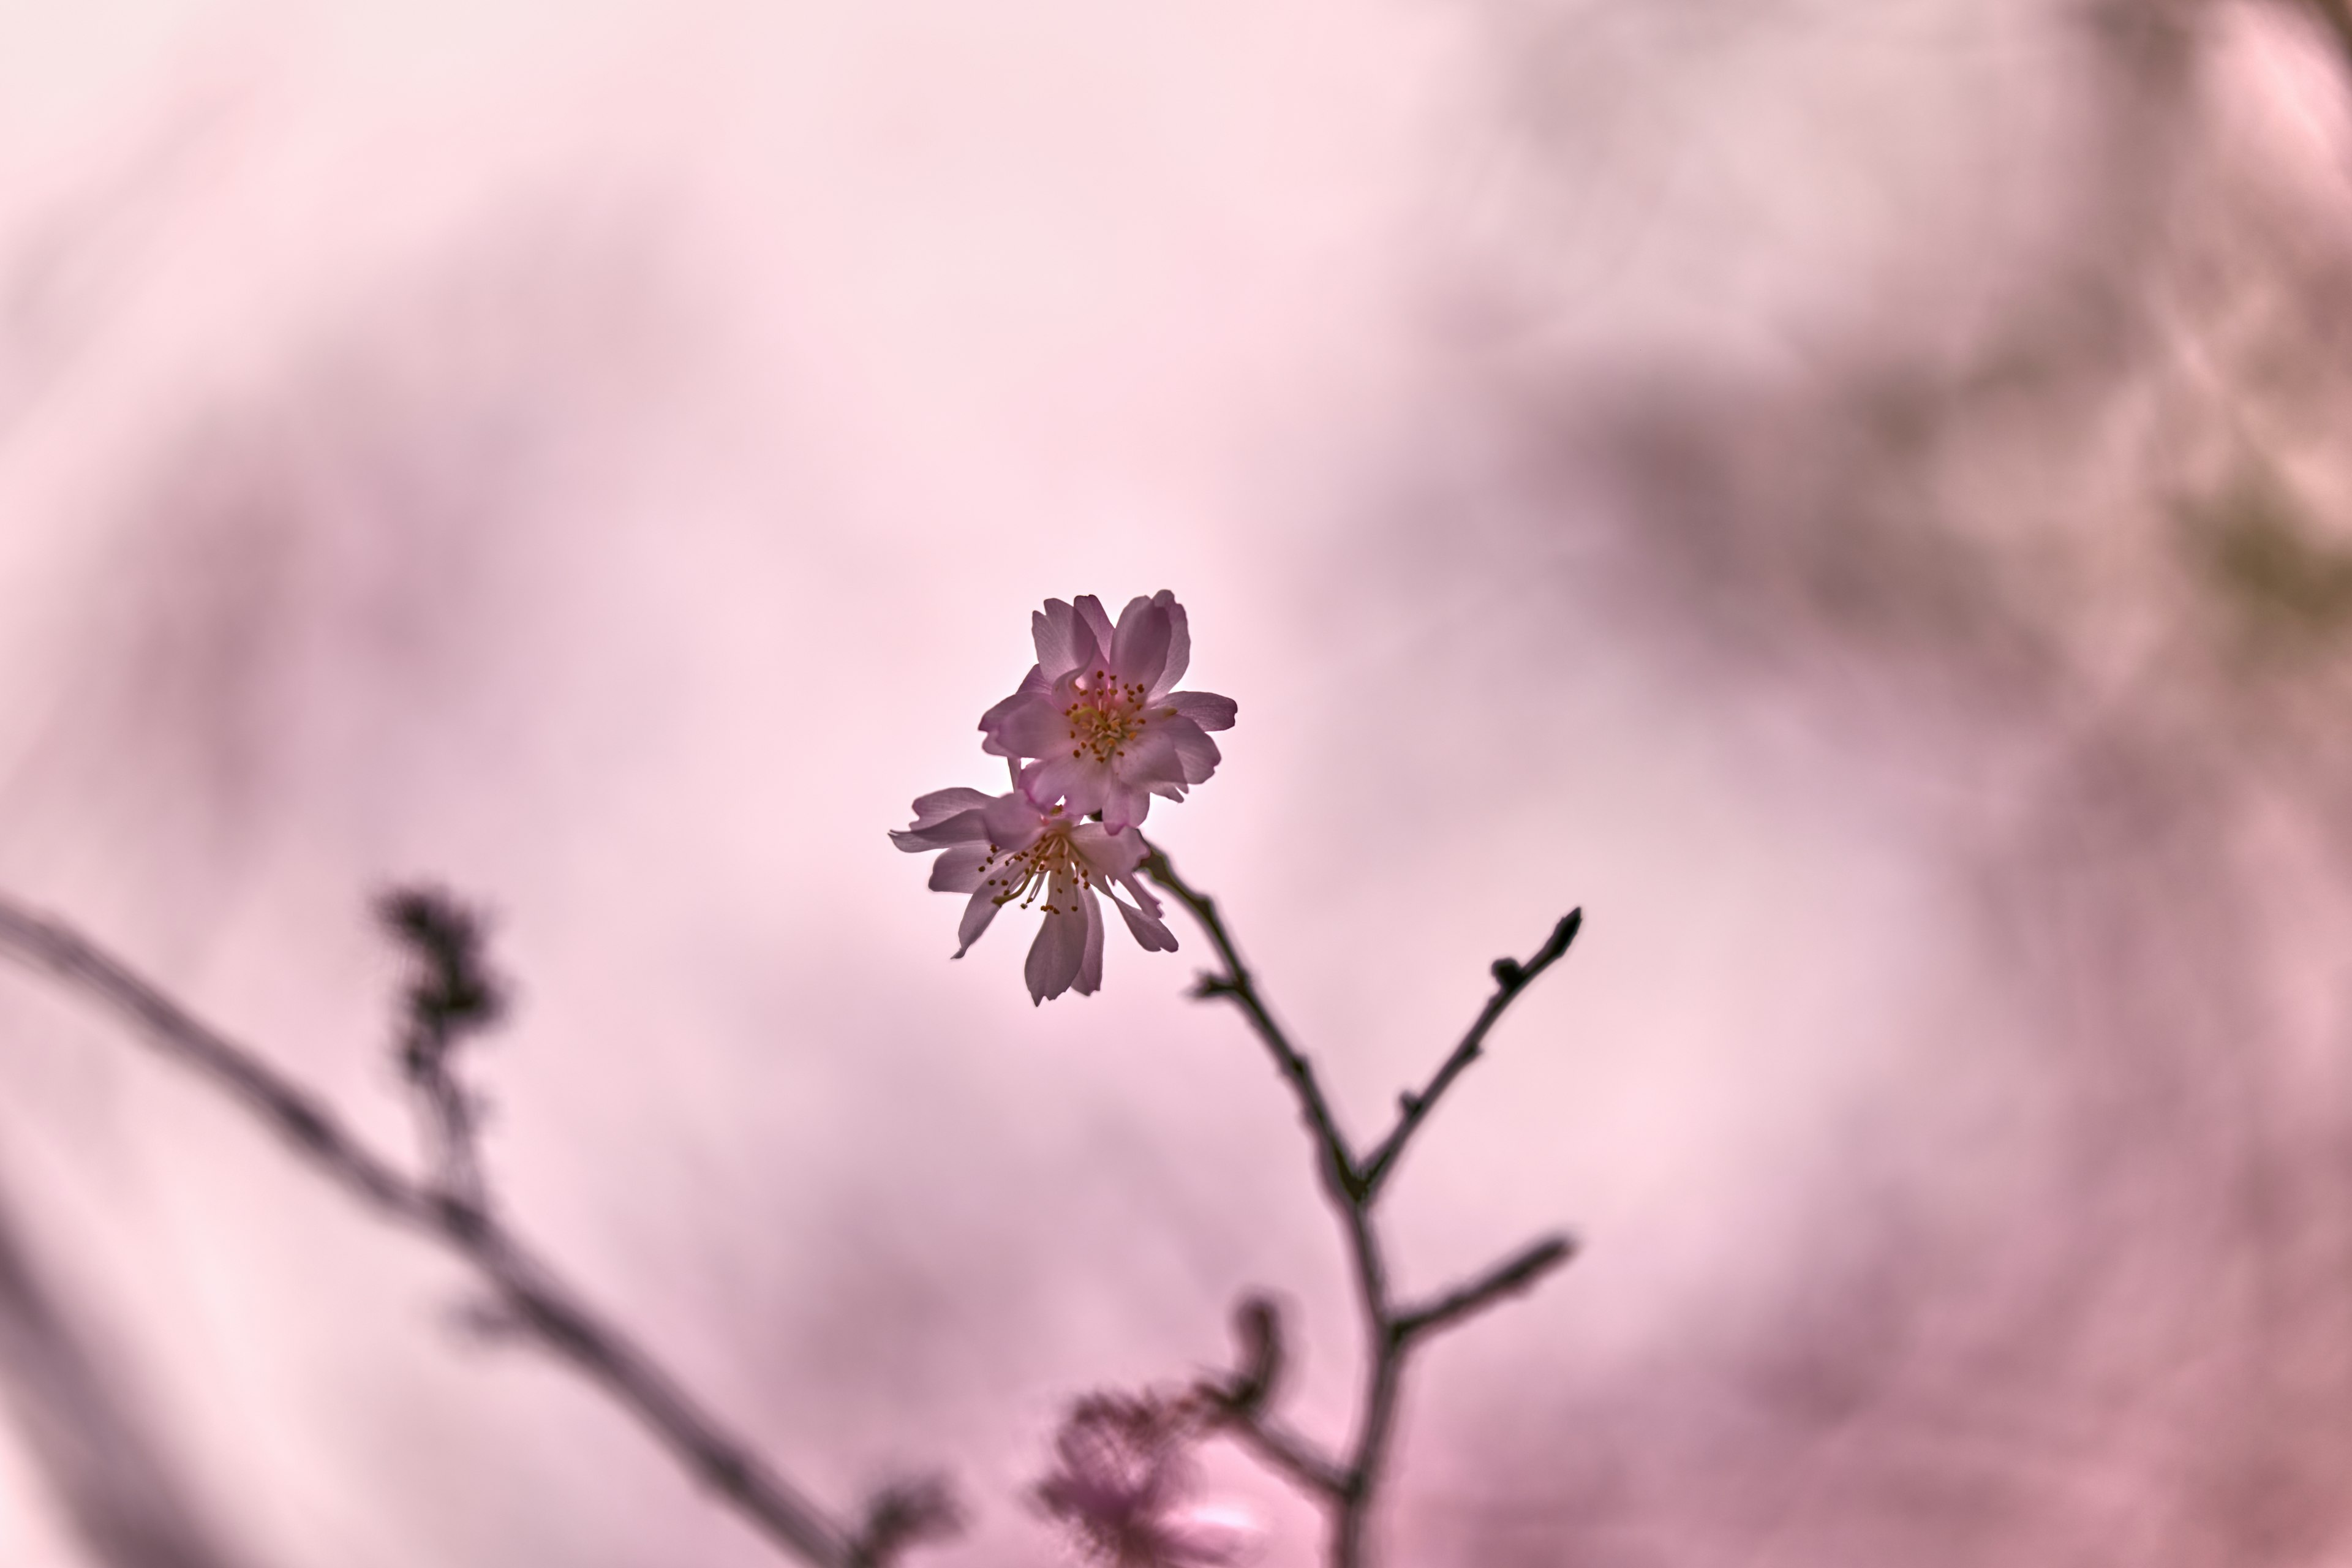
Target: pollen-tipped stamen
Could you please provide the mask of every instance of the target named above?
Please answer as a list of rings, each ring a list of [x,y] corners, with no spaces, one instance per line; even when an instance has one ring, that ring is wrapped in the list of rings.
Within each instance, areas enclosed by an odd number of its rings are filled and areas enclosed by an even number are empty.
[[[992,896],[992,902],[1000,907],[1019,899],[1021,908],[1030,908],[1057,872],[1075,881],[1081,892],[1094,892],[1090,866],[1076,853],[1066,826],[1050,831],[1028,847],[1005,856],[1003,878],[987,878],[983,886],[1004,888],[1004,891]],[[1068,912],[1050,902],[1041,906],[1045,913]]]

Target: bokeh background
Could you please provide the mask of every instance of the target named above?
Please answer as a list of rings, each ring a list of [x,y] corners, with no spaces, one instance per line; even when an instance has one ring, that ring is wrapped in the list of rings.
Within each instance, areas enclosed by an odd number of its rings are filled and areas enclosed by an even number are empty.
[[[1104,994],[1030,1007],[1013,921],[950,965],[956,908],[884,838],[919,792],[996,780],[971,726],[1021,674],[1039,599],[1174,589],[1192,614],[1195,685],[1240,700],[1221,773],[1152,830],[1213,892],[1360,1134],[1436,1059],[1486,993],[1485,965],[1584,905],[1585,937],[1510,1018],[1404,1168],[1391,1203],[1403,1281],[1432,1288],[1564,1221],[1587,1255],[1417,1363],[1383,1534],[1394,1565],[2345,1565],[2352,1535],[2352,21],[2330,0],[1302,0],[248,4],[0,4],[0,880],[110,942],[396,1149],[413,1137],[388,1049],[397,967],[364,912],[387,878],[437,876],[488,902],[520,1009],[482,1060],[494,1180],[520,1227],[824,1498],[945,1465],[976,1508],[942,1564],[1053,1563],[1060,1546],[1021,1500],[1065,1400],[1221,1362],[1234,1296],[1272,1287],[1293,1305],[1299,1423],[1328,1436],[1350,1408],[1355,1344],[1343,1261],[1285,1096],[1235,1017],[1183,1000],[1194,960],[1112,943]],[[16,1568],[751,1563],[772,1560],[615,1411],[559,1367],[468,1334],[463,1276],[357,1215],[234,1110],[35,979],[0,983],[0,1563]],[[1266,1568],[1314,1560],[1313,1517],[1234,1457],[1209,1480],[1263,1522]]]

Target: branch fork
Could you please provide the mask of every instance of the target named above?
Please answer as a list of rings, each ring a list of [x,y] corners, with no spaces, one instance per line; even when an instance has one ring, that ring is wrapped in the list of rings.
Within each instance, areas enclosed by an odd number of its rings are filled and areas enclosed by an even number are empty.
[[[1414,1345],[1512,1295],[1525,1291],[1573,1258],[1577,1243],[1565,1234],[1542,1237],[1477,1276],[1414,1308],[1393,1300],[1373,1210],[1377,1198],[1413,1136],[1455,1079],[1481,1055],[1486,1036],[1511,1003],[1567,952],[1581,926],[1580,909],[1565,916],[1530,959],[1500,958],[1490,967],[1496,987],[1465,1036],[1423,1089],[1400,1093],[1395,1125],[1360,1161],[1353,1152],[1307,1058],[1294,1047],[1260,994],[1213,900],[1184,882],[1158,846],[1150,846],[1140,868],[1191,912],[1210,940],[1224,969],[1201,974],[1192,993],[1197,999],[1230,1001],[1241,1010],[1291,1089],[1317,1152],[1318,1173],[1344,1235],[1367,1332],[1365,1383],[1357,1429],[1344,1457],[1336,1457],[1281,1423],[1270,1410],[1284,1346],[1278,1311],[1267,1297],[1246,1297],[1236,1310],[1235,1330],[1242,1354],[1236,1370],[1200,1385],[1219,1426],[1264,1463],[1322,1504],[1331,1523],[1330,1568],[1363,1568],[1368,1524],[1394,1426],[1403,1362]]]

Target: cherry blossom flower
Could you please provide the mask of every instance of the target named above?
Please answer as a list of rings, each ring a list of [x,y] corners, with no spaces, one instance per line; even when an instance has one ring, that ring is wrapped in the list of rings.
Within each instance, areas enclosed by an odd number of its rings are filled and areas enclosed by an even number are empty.
[[[932,868],[930,889],[971,894],[960,926],[958,959],[979,939],[1001,908],[1015,901],[1026,909],[1043,896],[1044,923],[1028,953],[1024,972],[1034,1004],[1069,990],[1090,995],[1100,984],[1104,924],[1097,895],[1108,896],[1146,951],[1176,951],[1177,940],[1160,918],[1160,905],[1135,874],[1148,849],[1139,832],[1083,821],[1063,803],[1040,806],[1029,794],[1019,788],[993,797],[973,789],[948,789],[915,800],[915,820],[907,830],[893,830],[891,839],[905,851],[943,850]],[[1135,902],[1123,902],[1113,887],[1123,888]]]
[[[1063,802],[1073,817],[1097,813],[1114,833],[1142,822],[1153,794],[1175,800],[1213,774],[1221,754],[1205,731],[1232,727],[1237,705],[1223,695],[1172,690],[1190,661],[1186,612],[1164,589],[1151,597],[1131,600],[1114,628],[1096,597],[1049,601],[1032,618],[1037,661],[1014,695],[991,708],[981,721],[984,752],[1019,761],[1032,759],[1018,775],[1021,784],[1036,800]]]
[[[1195,1481],[1189,1453],[1197,1415],[1183,1402],[1157,1397],[1098,1394],[1076,1402],[1055,1438],[1058,1468],[1036,1486],[1032,1495],[1042,1510],[1069,1529],[1082,1554],[1107,1568],[1213,1568],[1242,1562],[1255,1541],[1252,1523],[1231,1510],[1200,1505],[1191,1499]]]

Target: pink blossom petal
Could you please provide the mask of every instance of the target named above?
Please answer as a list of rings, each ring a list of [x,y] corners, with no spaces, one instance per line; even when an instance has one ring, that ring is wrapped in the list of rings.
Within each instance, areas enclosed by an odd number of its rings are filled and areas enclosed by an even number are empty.
[[[1081,818],[1102,808],[1112,781],[1110,769],[1089,754],[1080,756],[1049,755],[1029,764],[1021,773],[1021,789],[1034,800],[1063,802],[1066,816]]]
[[[1024,977],[1034,1005],[1069,990],[1083,963],[1086,942],[1086,921],[1075,909],[1064,913],[1059,909],[1045,917],[1024,963]]]
[[[1178,759],[1181,778],[1187,786],[1195,785],[1208,781],[1221,760],[1221,752],[1213,742],[1190,719],[1180,718],[1168,721],[1163,731]]]
[[[988,735],[982,749],[994,754],[1034,759],[1070,748],[1073,743],[1069,721],[1044,692],[1033,692],[1012,697],[990,710],[982,723]]]
[[[927,826],[890,831],[890,838],[903,852],[920,852],[961,844],[987,842],[984,810],[973,809],[958,812]]]
[[[1100,808],[1104,826],[1114,833],[1130,830],[1144,820],[1149,809],[1152,792],[1148,785],[1115,777],[1108,782]]]
[[[1081,658],[1076,662],[1092,665],[1113,647],[1114,628],[1099,600],[1093,595],[1082,595],[1076,600],[1075,606],[1077,615],[1093,638],[1097,651],[1094,658]]]
[[[987,806],[993,798],[978,790],[958,787],[933,792],[916,799],[911,805],[916,817],[911,826],[917,829],[928,827],[961,812]]]
[[[1045,830],[1041,813],[1027,795],[1017,790],[993,799],[981,815],[982,840],[1003,852],[1023,849],[1034,843]]]
[[[1124,888],[1134,900],[1138,906],[1156,920],[1161,915],[1163,906],[1141,879],[1130,870],[1115,875],[1116,885]]]
[[[1171,693],[1155,702],[1155,706],[1164,706],[1192,721],[1204,731],[1217,731],[1233,728],[1237,715],[1237,705],[1233,699],[1213,693],[1180,691]]]
[[[940,856],[933,867],[929,882],[929,889],[936,891],[970,892],[980,887],[984,879],[983,865],[994,858],[985,844],[974,843],[952,847]]]
[[[1113,895],[1111,901],[1123,917],[1129,931],[1139,944],[1148,952],[1173,952],[1178,950],[1177,939],[1171,931],[1154,914],[1131,907]]]
[[[1101,823],[1084,823],[1071,832],[1071,845],[1100,882],[1128,875],[1149,853],[1140,835],[1133,831],[1116,832]]]
[[[1122,684],[1140,685],[1147,692],[1157,686],[1167,664],[1171,636],[1168,612],[1150,600],[1139,596],[1124,608],[1110,649],[1109,671]]]
[[[1085,924],[1085,942],[1078,972],[1073,988],[1080,994],[1090,995],[1099,989],[1103,968],[1104,921],[1097,898],[1090,891],[1077,895]]]
[[[1131,738],[1111,764],[1113,771],[1129,783],[1144,785],[1159,782],[1189,783],[1178,736],[1186,731],[1197,735],[1199,731],[1188,720],[1164,719]]]
[[[1108,643],[1108,629],[1097,637],[1078,609],[1060,600],[1048,599],[1040,612],[1033,613],[1033,637],[1038,659],[1037,669],[1048,682],[1082,665],[1091,666],[1098,660],[1100,648]],[[1090,601],[1081,598],[1080,607]]]
[[[978,941],[994,917],[1000,906],[992,896],[993,890],[983,886],[973,893],[961,920],[958,932],[960,946],[952,957],[959,959]]]
[[[984,735],[982,751],[991,755],[1016,755],[1001,744],[995,732],[1002,727],[1005,715],[1029,700],[1051,690],[1052,682],[1044,677],[1039,667],[1034,665],[1015,693],[994,705],[982,714],[978,726]]]
[[[1166,612],[1169,619],[1170,639],[1166,661],[1153,688],[1151,697],[1156,701],[1176,684],[1189,666],[1190,644],[1188,618],[1182,605],[1176,601],[1171,591],[1163,589],[1154,595],[1151,602]]]

